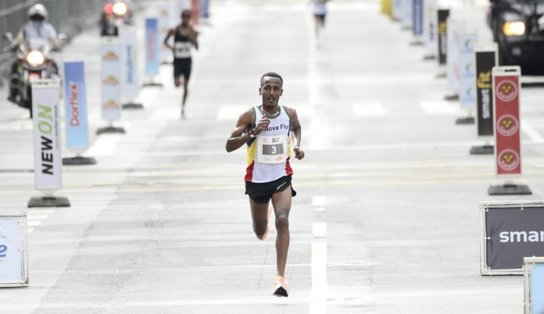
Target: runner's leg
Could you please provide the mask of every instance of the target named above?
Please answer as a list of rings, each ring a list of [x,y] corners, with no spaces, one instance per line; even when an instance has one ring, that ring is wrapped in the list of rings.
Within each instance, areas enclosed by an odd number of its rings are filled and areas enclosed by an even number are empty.
[[[263,240],[265,236],[267,231],[268,221],[268,203],[258,203],[254,202],[251,198],[249,198],[250,202],[251,216],[252,214],[253,229],[257,238]]]
[[[283,277],[284,276],[290,240],[289,223],[289,215],[292,199],[292,190],[290,186],[281,192],[273,194],[272,199],[272,203],[275,214],[275,224],[277,232],[276,242],[277,274]]]

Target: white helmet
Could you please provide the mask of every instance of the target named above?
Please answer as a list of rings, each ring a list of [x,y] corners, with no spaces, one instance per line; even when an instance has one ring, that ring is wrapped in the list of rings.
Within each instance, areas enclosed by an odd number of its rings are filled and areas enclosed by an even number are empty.
[[[29,17],[37,15],[41,16],[45,19],[46,19],[48,14],[47,10],[43,4],[39,3],[37,3],[30,7],[28,11],[28,15]]]

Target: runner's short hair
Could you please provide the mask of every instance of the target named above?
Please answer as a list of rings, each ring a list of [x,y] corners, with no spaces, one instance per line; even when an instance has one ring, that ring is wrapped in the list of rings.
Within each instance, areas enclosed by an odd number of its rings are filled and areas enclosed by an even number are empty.
[[[283,84],[283,79],[278,73],[272,72],[268,72],[262,75],[260,81],[262,86],[263,81],[265,77],[272,77],[279,78],[281,82],[282,86]]]

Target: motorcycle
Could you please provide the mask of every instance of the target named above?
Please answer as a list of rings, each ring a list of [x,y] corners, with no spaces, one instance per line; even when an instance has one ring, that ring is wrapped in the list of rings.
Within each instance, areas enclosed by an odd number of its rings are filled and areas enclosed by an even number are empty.
[[[15,55],[16,59],[12,67],[12,72],[10,80],[10,87],[16,89],[16,94],[12,97],[8,98],[8,100],[21,107],[29,110],[31,119],[33,115],[32,108],[32,92],[31,87],[33,82],[37,80],[46,78],[51,79],[60,79],[58,66],[51,56],[53,50],[47,40],[37,39],[31,39],[20,45],[11,49]],[[5,33],[4,37],[11,45],[13,41],[12,33]]]

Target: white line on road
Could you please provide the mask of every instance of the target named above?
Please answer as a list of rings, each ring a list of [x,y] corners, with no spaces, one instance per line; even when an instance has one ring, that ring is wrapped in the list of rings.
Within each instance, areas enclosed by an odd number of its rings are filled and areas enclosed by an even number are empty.
[[[326,267],[327,257],[327,242],[313,242],[311,252],[311,263],[312,285],[312,301],[310,305],[310,314],[322,314],[326,313],[326,302],[327,280],[327,271]]]
[[[544,137],[533,127],[529,124],[525,122],[522,122],[521,125],[521,129],[536,143],[544,143]]]
[[[323,222],[316,222],[312,224],[312,233],[314,238],[323,238],[327,237],[327,224]]]

